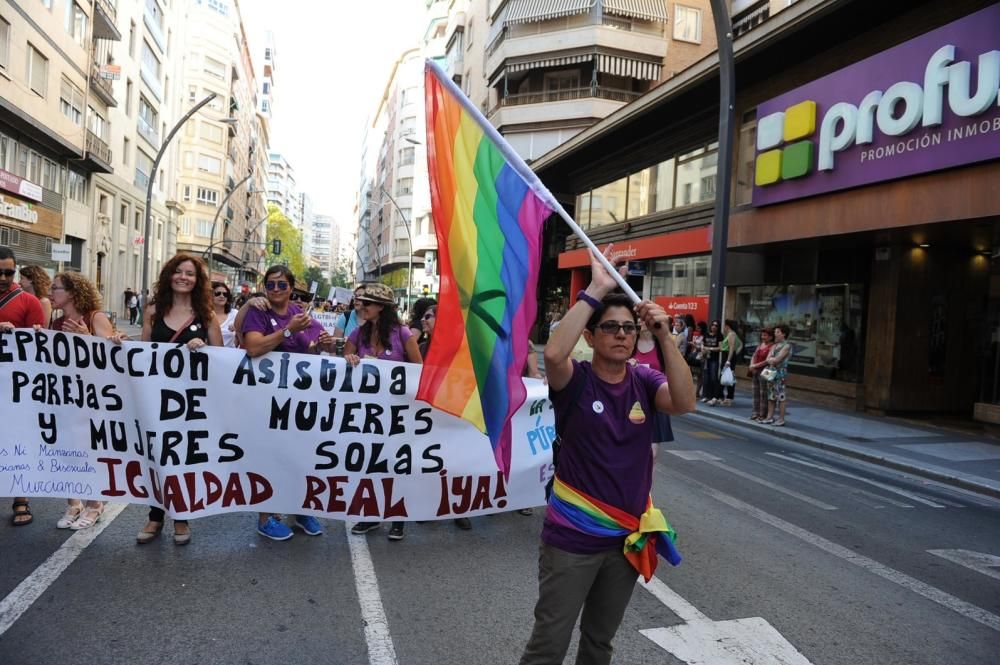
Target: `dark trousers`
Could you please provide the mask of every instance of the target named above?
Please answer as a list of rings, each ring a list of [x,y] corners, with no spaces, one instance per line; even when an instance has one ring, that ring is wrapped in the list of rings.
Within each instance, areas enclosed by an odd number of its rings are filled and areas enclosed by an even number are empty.
[[[159,507],[151,506],[149,510],[148,519],[150,521],[163,523],[165,520],[165,511]],[[186,524],[188,520],[175,520],[175,524]]]
[[[720,368],[718,359],[710,358],[706,361],[704,372],[703,389],[703,398],[710,399],[716,399],[720,397],[721,393],[721,387],[719,381]]]
[[[129,308],[129,320],[131,325],[135,324],[138,317],[138,308]]]
[[[580,638],[576,665],[609,665],[613,651],[611,643],[621,622],[638,578],[637,570],[625,559],[621,549],[590,555],[573,554],[543,543],[540,548],[539,565],[539,596],[534,613],[535,621],[532,633],[519,665],[558,665],[562,663],[569,645],[575,623],[580,615]]]

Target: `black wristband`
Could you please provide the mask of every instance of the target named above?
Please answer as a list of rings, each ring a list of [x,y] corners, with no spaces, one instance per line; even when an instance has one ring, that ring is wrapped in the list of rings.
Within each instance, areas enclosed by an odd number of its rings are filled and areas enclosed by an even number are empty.
[[[602,303],[598,300],[589,295],[584,291],[584,290],[580,290],[577,295],[577,299],[582,301],[586,303],[592,308],[596,311],[600,311],[603,307]]]

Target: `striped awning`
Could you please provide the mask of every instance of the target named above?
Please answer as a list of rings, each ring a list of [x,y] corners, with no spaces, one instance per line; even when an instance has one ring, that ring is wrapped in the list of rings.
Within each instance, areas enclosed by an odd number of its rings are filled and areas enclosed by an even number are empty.
[[[586,53],[584,54],[569,55],[558,57],[553,57],[542,59],[536,59],[528,61],[511,63],[505,68],[508,73],[523,71],[531,69],[554,67],[574,64],[591,61],[595,58],[593,53]]]
[[[668,18],[665,0],[603,0],[603,8],[605,13],[620,15],[645,20],[666,22]]]
[[[504,25],[535,22],[589,12],[596,0],[510,0],[504,20]]]
[[[598,54],[597,67],[600,72],[612,75],[628,77],[637,79],[655,81],[659,79],[663,63],[639,60],[625,57],[602,54]]]

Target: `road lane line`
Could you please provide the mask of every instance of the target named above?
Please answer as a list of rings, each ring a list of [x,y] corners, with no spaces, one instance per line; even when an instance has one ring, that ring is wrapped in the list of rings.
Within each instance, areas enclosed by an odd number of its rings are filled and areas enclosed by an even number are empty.
[[[945,559],[951,562],[1000,581],[1000,557],[990,554],[961,549],[939,549],[926,551],[931,554]]]
[[[350,551],[357,593],[362,615],[370,665],[397,665],[397,659],[380,594],[376,575],[365,535],[352,535],[345,522],[345,530]]]
[[[0,637],[4,634],[18,619],[58,578],[69,566],[129,504],[107,504],[101,519],[93,526],[87,529],[77,531],[64,542],[61,546],[30,574],[0,602]]]
[[[753,462],[813,485],[822,485],[842,496],[849,497],[868,507],[875,509],[882,509],[886,504],[901,508],[912,509],[913,505],[900,501],[859,488],[850,486],[841,482],[837,482],[823,478],[817,475],[795,469],[788,466],[759,459]],[[863,501],[862,496],[873,500],[875,502]]]
[[[685,623],[702,622],[711,621],[707,616],[700,612],[697,608],[671,589],[661,580],[654,576],[648,583],[639,578],[639,584],[660,601]]]
[[[837,507],[789,489],[784,488],[774,483],[735,468],[718,461],[707,461],[707,463],[735,475],[768,488],[824,510],[837,510]]]
[[[687,481],[701,487],[708,495],[725,504],[756,519],[863,569],[886,580],[896,584],[959,614],[994,630],[1000,632],[1000,617],[903,573],[853,551],[779,518],[696,480],[687,477]]]
[[[887,484],[872,480],[822,464],[807,461],[778,453],[770,452],[765,454],[805,466],[821,470],[831,474],[849,478],[878,487],[886,491],[906,497],[913,501],[935,508],[946,508],[944,504],[927,499],[918,494],[897,488]],[[959,504],[947,502],[953,507],[963,507]]]

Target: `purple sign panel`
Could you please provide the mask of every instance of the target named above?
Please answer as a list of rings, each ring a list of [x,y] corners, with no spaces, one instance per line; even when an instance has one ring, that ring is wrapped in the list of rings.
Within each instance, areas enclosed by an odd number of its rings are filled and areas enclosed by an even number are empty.
[[[763,103],[758,108],[753,204],[759,206],[997,158],[1000,154],[1000,4],[996,4]]]

